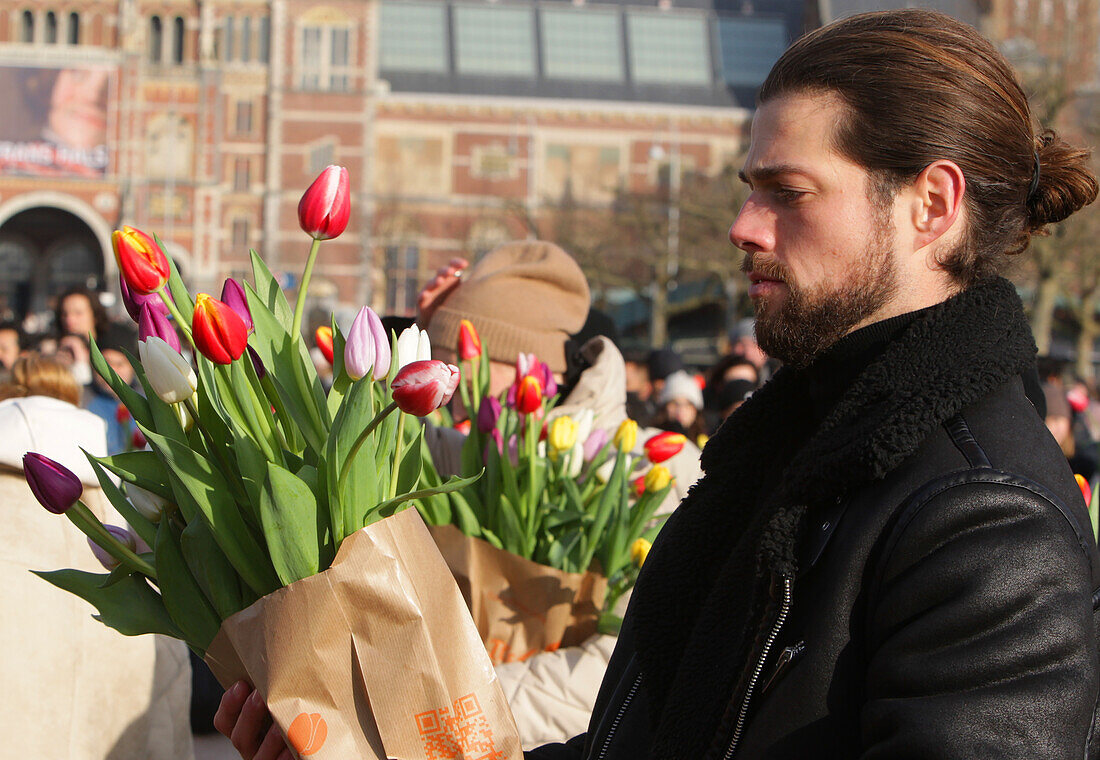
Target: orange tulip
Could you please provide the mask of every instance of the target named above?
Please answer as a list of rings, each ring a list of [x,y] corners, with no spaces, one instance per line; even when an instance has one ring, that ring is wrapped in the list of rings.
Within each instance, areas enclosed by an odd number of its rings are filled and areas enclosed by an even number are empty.
[[[154,239],[138,229],[125,225],[121,230],[115,230],[112,234],[112,243],[117,263],[130,290],[134,293],[145,295],[159,291],[167,282],[170,275],[170,268],[167,258]]]
[[[194,342],[198,351],[215,363],[226,365],[239,358],[247,348],[248,330],[243,320],[230,306],[206,294],[199,294],[196,298],[192,327]]]
[[[1091,505],[1091,488],[1089,482],[1081,474],[1075,474],[1074,477],[1081,491],[1086,504],[1087,505]]]
[[[333,333],[330,326],[323,325],[318,327],[315,333],[315,341],[317,346],[321,351],[326,360],[331,364],[334,362]]]

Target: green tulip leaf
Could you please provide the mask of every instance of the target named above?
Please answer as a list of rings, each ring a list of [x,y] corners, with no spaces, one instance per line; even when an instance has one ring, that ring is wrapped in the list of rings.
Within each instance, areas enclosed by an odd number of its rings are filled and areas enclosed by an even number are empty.
[[[254,291],[267,311],[283,326],[283,332],[289,333],[292,326],[293,316],[291,308],[280,285],[271,273],[263,260],[254,249],[250,249],[250,255],[253,272]]]
[[[169,500],[174,500],[174,495],[168,480],[168,474],[161,461],[153,451],[135,451],[121,453],[104,457],[98,457],[94,459],[123,480],[136,485]]]
[[[182,315],[189,323],[186,327],[190,327],[190,322],[193,320],[194,305],[185,285],[182,280],[175,262],[168,256],[170,274],[167,286],[174,303]],[[154,239],[163,252],[167,253],[162,241],[154,233]]]
[[[205,521],[200,519],[190,522],[180,535],[180,550],[189,569],[219,617],[223,620],[248,606],[259,597],[249,591],[218,545]]]
[[[153,418],[147,401],[124,381],[105,360],[95,340],[91,339],[90,344],[91,362],[96,371],[110,387],[129,411],[134,420],[148,427],[153,426]]]
[[[476,482],[482,475],[484,470],[475,475],[465,478],[453,476],[446,482],[438,486],[408,493],[400,494],[394,498],[381,503],[375,512],[378,517],[387,517],[397,512],[397,507],[409,500],[418,499],[437,494],[456,492]]]
[[[320,568],[320,543],[324,534],[323,517],[317,506],[315,497],[308,484],[284,468],[269,462],[267,478],[260,503],[260,513],[264,535],[272,562],[281,581],[286,585],[318,573]]]
[[[412,441],[405,444],[404,451],[398,473],[396,493],[405,493],[417,490],[420,484],[423,467],[421,444],[424,427],[413,419],[416,430]]]
[[[104,494],[118,513],[130,526],[134,531],[148,546],[152,547],[156,539],[156,527],[133,506],[108,474],[106,468],[94,457],[85,452],[91,466],[99,482]]]
[[[80,597],[95,607],[99,614],[93,617],[124,635],[133,636],[149,633],[157,633],[180,639],[184,638],[182,631],[175,625],[168,614],[161,597],[141,574],[132,574],[115,582],[107,583],[108,574],[99,574],[70,569],[63,569],[49,572],[31,571],[36,575],[64,590]]]
[[[366,509],[376,504],[384,493],[375,461],[375,445],[379,439],[377,429],[364,441],[351,462],[347,461],[353,447],[360,434],[366,429],[376,414],[373,381],[365,378],[352,384],[335,417],[326,441],[323,458],[325,463],[324,480],[326,486],[331,529],[337,544],[347,535],[362,527]],[[339,488],[340,474],[344,468],[350,468],[343,489]]]
[[[221,620],[188,567],[180,548],[179,531],[170,520],[162,520],[158,526],[155,549],[155,558],[158,584],[160,588],[164,605],[173,621],[184,633],[188,642],[204,652],[220,628]]]

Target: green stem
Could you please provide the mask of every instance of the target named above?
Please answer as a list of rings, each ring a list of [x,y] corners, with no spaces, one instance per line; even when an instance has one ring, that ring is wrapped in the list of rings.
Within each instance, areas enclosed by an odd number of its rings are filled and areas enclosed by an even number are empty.
[[[534,414],[527,415],[526,444],[528,460],[528,509],[527,518],[528,528],[526,538],[530,544],[528,548],[528,556],[533,551],[534,543],[534,532],[536,520],[536,488],[535,477],[537,469],[536,460],[538,439],[541,432],[541,423],[536,419]],[[536,424],[540,425],[537,429]]]
[[[167,292],[165,287],[162,286],[157,292],[163,302],[169,310],[173,317],[178,327],[183,333],[194,351],[197,352],[197,348],[195,344],[191,330],[178,308]]]
[[[401,460],[401,454],[403,446],[404,425],[407,414],[399,412],[397,435],[395,446],[391,472],[391,477],[388,490],[387,500],[392,499],[396,496],[397,484]]]
[[[358,451],[367,438],[388,414],[397,409],[397,402],[392,402],[379,412],[358,437],[351,448],[340,471],[337,487],[337,495],[342,498],[344,486],[351,469],[351,465]]]
[[[479,371],[480,357],[476,357],[469,361],[470,370],[470,383],[472,399],[475,407],[479,409],[482,400],[480,392],[479,379]]]
[[[71,522],[102,548],[118,560],[132,569],[145,575],[155,581],[157,576],[154,567],[120,542],[106,528],[82,501],[78,501],[65,513]]]
[[[291,334],[293,338],[298,339],[301,334],[301,326],[305,300],[318,250],[321,243],[321,239],[313,239],[298,291],[293,318],[293,324]]]

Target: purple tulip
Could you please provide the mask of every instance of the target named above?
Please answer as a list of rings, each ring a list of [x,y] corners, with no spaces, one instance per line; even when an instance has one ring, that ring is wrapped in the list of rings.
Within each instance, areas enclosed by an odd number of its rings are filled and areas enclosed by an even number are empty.
[[[176,331],[166,315],[156,309],[151,304],[147,303],[141,306],[138,322],[139,341],[143,342],[150,337],[157,337],[163,340],[177,352],[181,352],[181,344]]]
[[[549,367],[546,363],[540,361],[536,363],[537,370],[533,373],[539,379],[542,385],[544,398],[552,398],[557,392],[558,386]]]
[[[489,434],[496,430],[496,426],[502,413],[502,406],[499,400],[492,396],[484,398],[478,410],[477,419],[477,426],[480,432],[484,434]]]
[[[234,278],[227,278],[224,282],[220,300],[231,308],[243,321],[249,334],[254,331],[254,323],[247,302],[247,298],[243,288]]]
[[[49,511],[56,514],[62,514],[72,507],[82,495],[83,487],[78,477],[68,469],[54,460],[34,452],[27,452],[23,458],[24,475],[36,499]]]
[[[388,375],[391,365],[391,351],[390,344],[378,315],[368,307],[363,307],[357,314],[345,339],[344,362],[345,368],[350,376],[356,380],[364,377],[373,370],[373,377],[376,381]]]
[[[599,452],[609,441],[609,435],[607,430],[602,428],[596,427],[591,433],[583,444],[583,455],[584,461],[592,461]]]
[[[260,357],[251,346],[246,346],[246,349],[251,360],[258,379],[262,381],[267,375],[266,369]]]
[[[147,304],[167,317],[169,312],[168,307],[157,293],[146,295],[134,293],[127,284],[124,277],[120,275],[120,288],[123,302],[128,313],[135,323],[139,322],[141,307]]]
[[[88,537],[88,543],[97,560],[109,571],[113,570],[121,563],[118,559],[97,543]],[[136,551],[136,542],[134,537],[127,528],[107,524],[103,527],[124,546],[132,551]]]
[[[514,434],[509,437],[507,444],[507,455],[510,462],[513,467],[517,467],[519,459],[518,439],[516,435]]]

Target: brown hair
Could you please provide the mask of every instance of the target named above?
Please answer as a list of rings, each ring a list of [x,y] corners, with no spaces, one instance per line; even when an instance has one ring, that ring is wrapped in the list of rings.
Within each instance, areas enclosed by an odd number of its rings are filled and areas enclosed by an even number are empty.
[[[36,353],[19,358],[14,364],[11,370],[11,381],[0,385],[0,400],[32,396],[46,396],[62,400],[75,406],[80,404],[81,390],[67,367],[54,359]]]
[[[837,94],[848,106],[848,115],[837,125],[834,140],[839,152],[871,172],[871,200],[888,199],[935,160],[948,159],[960,166],[966,181],[964,201],[969,220],[965,242],[938,262],[963,286],[997,273],[1011,256],[1026,249],[1030,237],[1095,200],[1098,182],[1087,166],[1089,151],[1068,145],[1050,130],[1037,129],[1026,97],[1009,64],[974,28],[940,12],[910,9],[859,14],[811,32],[793,44],[772,68],[758,96],[762,103],[785,94],[816,91]]]

